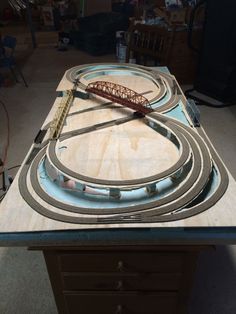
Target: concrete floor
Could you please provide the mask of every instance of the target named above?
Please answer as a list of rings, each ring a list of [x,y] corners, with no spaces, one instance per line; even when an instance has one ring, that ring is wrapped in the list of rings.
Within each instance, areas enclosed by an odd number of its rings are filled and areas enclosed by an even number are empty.
[[[9,151],[8,162],[9,167],[21,163],[32,141],[45,118],[56,96],[55,89],[65,70],[75,65],[93,62],[114,61],[114,56],[95,58],[74,50],[59,52],[52,48],[40,47],[32,54],[25,65],[23,70],[30,87],[26,89],[21,83],[9,88],[0,89],[0,99],[5,102],[10,115],[11,125],[11,142]],[[44,262],[41,253],[29,251],[25,248],[0,248],[0,314],[44,314],[57,313]],[[227,247],[218,247],[214,250],[202,254],[199,260],[189,311],[190,314],[236,314],[236,248],[229,246]],[[220,155],[236,180],[236,166],[235,162],[236,150],[236,107],[218,109],[201,107],[202,123]],[[5,140],[5,131],[4,118],[0,118],[0,143]],[[0,117],[4,115],[0,107]]]

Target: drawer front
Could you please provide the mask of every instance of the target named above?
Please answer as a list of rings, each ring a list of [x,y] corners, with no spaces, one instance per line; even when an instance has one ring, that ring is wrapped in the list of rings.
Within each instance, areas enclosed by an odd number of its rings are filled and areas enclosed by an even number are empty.
[[[65,299],[68,311],[69,314],[128,314],[175,314],[177,305],[177,297],[175,293],[143,294],[130,294],[126,293],[125,295],[105,294],[75,294],[64,294]]]
[[[176,291],[180,289],[181,278],[181,274],[146,274],[142,275],[136,274],[109,274],[105,273],[101,274],[88,274],[65,273],[62,275],[63,289],[69,291],[81,290],[114,291],[133,291],[137,290],[150,291]]]
[[[63,272],[130,272],[134,273],[161,272],[171,273],[182,272],[182,270],[185,254],[177,252],[175,253],[164,252],[152,253],[140,253],[142,254],[134,253],[113,252],[105,253],[74,253],[69,253],[58,254],[58,258],[60,269]]]

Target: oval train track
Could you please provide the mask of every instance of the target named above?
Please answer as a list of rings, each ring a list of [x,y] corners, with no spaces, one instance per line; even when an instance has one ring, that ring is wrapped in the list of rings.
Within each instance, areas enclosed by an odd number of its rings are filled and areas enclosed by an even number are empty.
[[[58,140],[47,141],[40,145],[34,145],[30,155],[20,172],[19,181],[19,190],[24,200],[36,211],[45,217],[68,223],[87,224],[106,224],[149,223],[173,221],[187,218],[205,211],[216,203],[224,194],[228,185],[228,176],[224,166],[200,127],[197,130],[163,114],[177,106],[180,100],[186,101],[177,85],[170,75],[161,73],[140,66],[121,64],[120,71],[131,71],[133,75],[142,75],[155,82],[159,92],[150,102],[155,111],[142,118],[147,126],[157,130],[167,137],[178,147],[180,154],[178,161],[168,169],[160,173],[143,178],[130,180],[105,180],[83,175],[68,168],[59,160],[57,153],[57,146],[69,138],[90,132],[94,132],[98,129],[126,123],[133,120],[133,115],[121,119],[107,122],[62,134]],[[106,207],[102,200],[99,208],[91,206],[81,206],[60,201],[48,193],[42,185],[39,176],[39,167],[46,161],[62,175],[77,182],[99,189],[118,189],[122,191],[132,191],[132,189],[142,189],[148,186],[156,185],[168,178],[173,178],[178,174],[180,179],[174,184],[172,190],[158,198],[148,197],[140,204],[137,200],[130,204],[123,200],[120,206]],[[95,65],[87,65],[71,68],[66,74],[67,80],[73,83],[76,79],[79,89],[84,89],[86,85],[79,81],[90,75],[98,75],[102,72],[107,73],[115,69],[116,64],[97,64]],[[212,176],[216,171],[219,178],[219,181],[213,192],[208,195],[206,192],[211,184]],[[110,104],[106,108],[105,103],[92,110],[106,109],[114,105]],[[159,107],[158,102],[162,103]]]
[[[45,192],[40,184],[37,171],[40,163],[46,155],[46,146],[42,148],[30,164],[24,167],[20,176],[20,191],[26,202],[41,214],[49,218],[72,223],[116,223],[139,222],[144,223],[153,221],[168,221],[186,218],[196,214],[208,208],[209,204],[215,203],[223,194],[227,186],[227,175],[219,160],[217,160],[217,167],[222,178],[221,183],[218,188],[218,192],[214,193],[213,197],[203,203],[188,209],[183,214],[175,211],[181,209],[197,197],[207,184],[212,168],[210,155],[206,145],[200,136],[190,128],[183,125],[172,119],[160,117],[158,114],[152,114],[151,118],[155,120],[158,116],[162,122],[168,123],[168,127],[173,123],[185,136],[190,147],[194,162],[190,170],[190,174],[181,187],[172,193],[156,201],[144,204],[118,208],[86,208],[63,203],[55,199]],[[31,196],[27,183],[27,176],[28,170],[32,188],[43,201],[48,204],[63,211],[64,214],[51,211],[38,202]],[[67,212],[83,215],[87,215],[87,217],[78,217],[65,214]],[[103,217],[106,215],[110,217]]]

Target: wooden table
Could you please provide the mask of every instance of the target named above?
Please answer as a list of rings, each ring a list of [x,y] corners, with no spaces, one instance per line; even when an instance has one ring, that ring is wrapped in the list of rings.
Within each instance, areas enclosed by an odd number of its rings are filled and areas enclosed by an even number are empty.
[[[225,193],[215,205],[199,214],[184,219],[162,222],[148,222],[140,223],[120,222],[82,224],[70,223],[52,219],[42,215],[28,205],[21,196],[18,183],[21,171],[29,159],[31,152],[27,156],[9,191],[0,206],[0,246],[26,246],[34,250],[41,250],[44,254],[59,313],[126,313],[187,313],[187,302],[191,287],[197,256],[203,250],[212,248],[215,244],[236,244],[236,215],[235,211],[236,197],[236,183],[228,172],[229,184]],[[98,144],[98,137],[88,137],[86,142],[93,152],[87,159],[86,168],[81,166],[80,171],[90,172],[91,177],[95,171],[98,176],[109,178],[106,167],[102,172],[97,173],[98,159],[91,163],[95,151],[102,160],[110,160],[117,152],[116,143],[121,140],[128,141],[124,134],[132,134],[131,146],[124,146],[132,157],[132,146],[135,142],[136,157],[142,161],[134,171],[143,177],[146,167],[140,138],[144,137],[149,144],[147,153],[154,154],[156,149],[161,149],[156,142],[152,140],[153,133],[149,133],[137,119],[119,126],[110,139],[109,146],[114,148],[110,151],[102,154],[103,140]],[[82,99],[80,89],[77,85],[76,89],[79,96],[74,99],[69,111],[72,115],[68,123],[63,125],[63,133],[76,128],[78,123],[81,127],[98,122],[124,117],[123,109],[116,114],[113,109],[108,109],[101,117],[99,112],[85,115],[81,118],[74,113],[80,110],[86,110],[98,101],[94,98],[86,99]],[[62,101],[62,91],[69,90],[73,87],[73,83],[69,81],[67,72],[58,87],[58,96],[41,129],[51,121]],[[129,86],[141,92],[149,90],[146,98],[151,99],[155,93],[154,83],[146,82],[141,75],[129,78]],[[112,79],[117,83],[127,84],[121,72],[119,76],[105,78]],[[73,167],[80,164],[65,154],[64,161]],[[161,167],[165,167],[176,158],[174,150],[171,159],[165,158]],[[84,154],[84,145],[81,151],[76,151],[76,161],[81,161]],[[115,172],[111,172],[112,177],[124,179],[127,173],[122,174]],[[169,152],[174,148],[163,142]],[[119,139],[114,135],[119,134]],[[110,126],[115,130],[116,126]]]

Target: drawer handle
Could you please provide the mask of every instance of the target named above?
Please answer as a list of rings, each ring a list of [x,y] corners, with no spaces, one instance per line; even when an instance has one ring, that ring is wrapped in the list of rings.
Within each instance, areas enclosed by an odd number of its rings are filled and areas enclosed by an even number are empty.
[[[124,286],[123,288],[123,282],[124,281],[120,280],[118,281],[116,286],[117,290],[123,290]]]
[[[123,261],[119,261],[117,267],[118,271],[123,272],[124,270],[124,265]]]
[[[116,310],[115,314],[120,314],[124,313],[123,310],[123,309],[122,305],[118,305]]]

